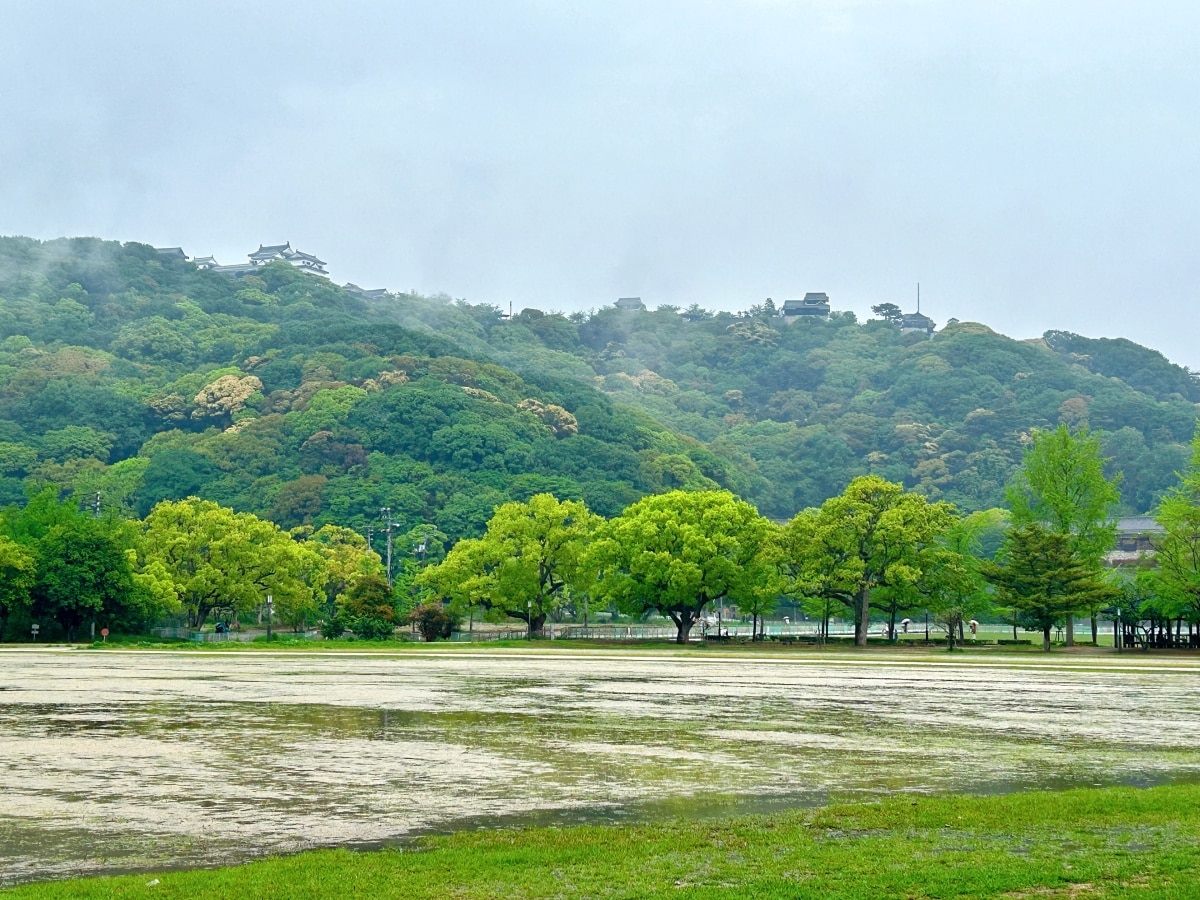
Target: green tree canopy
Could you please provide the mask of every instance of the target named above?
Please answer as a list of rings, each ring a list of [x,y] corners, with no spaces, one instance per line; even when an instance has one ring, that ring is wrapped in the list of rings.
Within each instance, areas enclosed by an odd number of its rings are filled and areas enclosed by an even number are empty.
[[[193,628],[200,628],[214,609],[227,609],[236,616],[257,607],[270,592],[281,605],[309,603],[324,586],[327,571],[318,553],[292,539],[277,526],[248,513],[238,513],[210,501],[192,498],[159,503],[145,520],[139,542],[139,557],[144,568],[151,568],[170,580]]]
[[[581,584],[583,552],[601,520],[580,501],[561,501],[549,494],[537,494],[525,503],[511,502],[497,507],[482,538],[460,541],[438,565],[427,568],[415,579],[418,587],[426,587],[462,606],[480,605],[487,611],[526,622],[531,633],[540,633],[548,616],[563,602],[566,590]]]
[[[1156,518],[1164,529],[1164,534],[1155,540],[1157,569],[1152,578],[1157,598],[1158,611],[1167,618],[1185,617],[1189,622],[1200,621],[1200,428],[1193,439],[1193,454],[1190,467],[1181,477],[1180,483],[1163,498],[1156,512]]]
[[[952,507],[944,502],[931,502],[922,495],[905,492],[902,486],[872,475],[853,479],[842,495],[827,500],[818,510],[806,510],[793,519],[785,529],[783,563],[790,584],[789,591],[800,596],[832,598],[848,606],[854,617],[856,645],[865,646],[869,627],[871,592],[880,587],[903,588],[915,585],[932,564],[931,551],[955,519]]]
[[[1084,564],[1098,568],[1105,553],[1113,547],[1116,525],[1113,514],[1120,497],[1116,482],[1105,477],[1100,440],[1084,426],[1074,433],[1064,424],[1051,431],[1034,431],[1032,443],[1024,456],[1021,468],[1007,492],[1014,525],[1041,523],[1054,532],[1067,536],[1072,549]]]
[[[1073,611],[1083,607],[1104,605],[1116,599],[1119,593],[1115,587],[1104,582],[1073,546],[1071,537],[1034,522],[1012,528],[1007,536],[998,561],[980,563],[980,570],[987,581],[996,586],[1001,602],[1017,611],[1028,627],[1043,631],[1043,649],[1050,650],[1052,628]]]
[[[710,602],[749,596],[756,573],[755,563],[768,541],[771,526],[753,506],[725,491],[672,492],[641,499],[605,525],[590,554],[590,565],[597,574],[594,591],[598,598],[612,602],[628,614],[643,615],[653,610],[669,617],[677,626],[677,643],[687,643],[690,631]]]
[[[31,591],[36,581],[36,564],[34,556],[27,548],[0,534],[0,640],[2,640],[10,617],[14,612],[28,609],[31,603]]]

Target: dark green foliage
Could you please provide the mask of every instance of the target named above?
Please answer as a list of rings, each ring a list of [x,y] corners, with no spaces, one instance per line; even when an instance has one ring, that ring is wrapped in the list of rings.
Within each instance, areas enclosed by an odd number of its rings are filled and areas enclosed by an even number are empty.
[[[443,604],[435,601],[423,604],[414,608],[408,617],[408,621],[416,626],[424,641],[431,642],[436,640],[449,638],[455,625],[455,621]]]
[[[163,500],[179,500],[191,496],[198,496],[216,474],[216,468],[207,457],[188,449],[163,450],[151,458],[142,479],[142,484],[138,492],[138,514],[144,518],[157,502]]]
[[[395,630],[395,622],[388,619],[377,618],[372,616],[359,616],[349,620],[351,630],[360,640],[386,640],[392,638]]]
[[[1011,529],[1005,540],[999,562],[981,561],[980,570],[986,580],[996,586],[1000,603],[1017,611],[1020,620],[1025,626],[1043,633],[1044,649],[1050,650],[1051,630],[1068,615],[1082,610],[1103,607],[1117,598],[1119,591],[1102,580],[1073,547],[1070,535],[1053,532],[1036,522]]]
[[[143,625],[139,612],[140,590],[135,584],[126,551],[132,544],[131,524],[110,518],[98,519],[68,501],[59,501],[51,489],[33,496],[23,509],[7,509],[0,518],[0,572],[7,582],[0,591],[0,632],[8,616],[15,612],[26,613],[30,621],[41,623],[44,637],[76,638],[82,625],[98,622],[98,627],[120,623],[136,628]]]

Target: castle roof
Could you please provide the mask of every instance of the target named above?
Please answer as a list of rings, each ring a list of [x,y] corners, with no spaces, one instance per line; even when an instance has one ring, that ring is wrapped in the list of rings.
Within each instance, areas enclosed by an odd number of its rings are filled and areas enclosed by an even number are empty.
[[[280,257],[291,251],[290,242],[280,245],[260,245],[257,251],[248,254],[250,259],[267,259],[276,257]]]

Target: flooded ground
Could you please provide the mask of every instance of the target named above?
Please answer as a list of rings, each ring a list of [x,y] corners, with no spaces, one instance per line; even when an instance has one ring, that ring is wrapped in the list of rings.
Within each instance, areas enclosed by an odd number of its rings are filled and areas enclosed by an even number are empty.
[[[399,655],[0,651],[0,883],[88,872],[216,863],[315,846],[384,842],[422,831],[524,821],[568,821],[688,813],[741,802],[793,804],[897,791],[991,791],[1116,782],[1143,783],[1200,777],[1200,666],[1104,660],[1045,665],[1032,657],[1004,666],[801,654],[786,658],[707,658],[606,653],[434,652]]]

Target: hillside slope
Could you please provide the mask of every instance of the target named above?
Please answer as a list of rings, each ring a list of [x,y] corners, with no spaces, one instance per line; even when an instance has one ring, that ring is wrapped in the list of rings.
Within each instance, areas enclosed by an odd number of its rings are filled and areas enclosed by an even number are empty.
[[[1197,375],[1128,340],[1093,339],[1054,331],[1037,341],[1015,341],[976,323],[950,323],[930,340],[921,334],[903,334],[882,319],[858,323],[851,313],[784,325],[768,304],[736,315],[689,310],[622,311],[612,307],[571,317],[527,309],[505,322],[496,308],[403,296],[380,304],[386,315],[411,327],[464,335],[477,349],[521,372],[556,370],[589,380],[614,401],[644,410],[666,426],[701,440],[727,465],[725,479],[769,515],[782,519],[837,492],[855,475],[871,471],[969,510],[998,505],[1034,428],[1085,424],[1102,435],[1112,474],[1121,473],[1124,511],[1148,511],[1186,463],[1200,395]]]
[[[452,537],[477,533],[497,502],[548,490],[611,515],[642,494],[677,487],[728,486],[780,520],[841,490],[852,476],[869,470],[970,510],[999,504],[1031,430],[1064,421],[1098,430],[1122,483],[1126,511],[1147,511],[1187,461],[1200,387],[1192,373],[1129,341],[1091,339],[1056,331],[1035,342],[1017,342],[973,323],[952,323],[931,340],[846,314],[783,326],[768,305],[738,315],[606,309],[570,316],[527,309],[507,321],[493,305],[396,294],[371,302],[278,263],[240,281],[161,256],[145,245],[74,239],[45,242],[0,238],[0,504],[20,501],[31,486],[48,482],[140,515],[160,499],[196,494],[293,525],[331,522],[366,529],[390,506],[402,528],[432,522]]]

